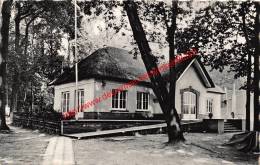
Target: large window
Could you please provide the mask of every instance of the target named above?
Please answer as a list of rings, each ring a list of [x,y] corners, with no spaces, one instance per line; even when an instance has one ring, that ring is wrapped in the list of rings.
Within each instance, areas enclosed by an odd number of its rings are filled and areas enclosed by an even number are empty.
[[[62,112],[66,112],[69,111],[69,107],[70,97],[70,93],[68,92],[62,92],[61,96],[62,94],[62,98],[61,107]]]
[[[184,92],[183,95],[183,113],[186,114],[195,114],[196,112],[196,94],[192,92],[191,92],[187,91],[189,92]]]
[[[207,111],[208,113],[212,113],[213,111],[213,99],[209,98],[208,97],[206,105]]]
[[[79,89],[78,92],[78,98],[77,96],[78,100],[78,104],[76,104],[76,91],[75,89],[74,96],[74,106],[76,109],[77,105],[79,109],[84,103],[84,89]]]
[[[126,109],[127,92],[126,90],[120,91],[115,90],[117,89],[113,89],[112,92],[113,93],[112,100],[112,108],[115,109]]]
[[[148,110],[149,100],[149,93],[143,92],[137,92],[137,109],[142,110]]]

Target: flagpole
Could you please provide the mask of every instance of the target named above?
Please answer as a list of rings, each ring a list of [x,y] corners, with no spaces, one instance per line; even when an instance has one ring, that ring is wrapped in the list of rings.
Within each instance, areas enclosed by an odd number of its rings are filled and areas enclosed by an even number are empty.
[[[78,110],[79,105],[78,104],[78,63],[77,48],[77,0],[74,1],[75,5],[74,3],[75,15],[75,36],[74,41],[75,47],[74,45],[75,55],[75,98],[76,102],[75,105],[76,115],[77,115],[79,108]],[[76,118],[77,120],[77,117]]]

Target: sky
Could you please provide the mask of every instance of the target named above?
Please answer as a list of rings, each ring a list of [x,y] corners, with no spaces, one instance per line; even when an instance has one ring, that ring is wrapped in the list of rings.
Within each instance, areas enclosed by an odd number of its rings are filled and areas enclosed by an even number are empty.
[[[119,33],[116,33],[112,30],[106,30],[107,24],[104,19],[103,14],[96,16],[92,15],[90,16],[86,15],[82,12],[79,13],[82,17],[82,22],[79,29],[76,30],[81,37],[78,38],[77,43],[80,43],[79,47],[85,52],[85,55],[79,54],[79,56],[85,56],[89,55],[98,49],[107,46],[115,47],[125,49],[130,51],[135,47],[129,43],[134,41],[132,35],[132,31],[127,17],[124,17],[124,19],[127,23],[126,22],[127,27],[121,29]],[[192,6],[190,17],[186,17],[179,21],[177,19],[177,26],[187,27],[191,21],[195,18],[197,11],[210,5],[214,5],[212,1],[193,1],[191,6]],[[155,56],[156,55],[164,55],[165,58],[163,62],[168,61],[168,55],[169,57],[168,49],[169,49],[167,45],[160,49],[159,44],[149,42],[150,46]],[[120,19],[122,15],[121,12],[122,8],[116,8],[112,11],[115,13],[116,18],[114,21],[116,24],[120,24]],[[68,41],[65,36],[63,40],[62,39],[63,45],[64,49],[60,51],[62,54],[68,54]],[[153,30],[154,27],[147,24],[144,21],[142,26],[146,26],[145,30]],[[238,42],[244,43],[245,39],[239,35],[238,38],[233,38],[238,40]],[[180,3],[180,7],[185,9],[190,10],[185,3]],[[229,48],[232,46],[227,44],[224,48]],[[83,8],[83,6],[77,6],[78,10]],[[214,48],[210,49],[207,51],[214,51]],[[85,45],[91,45],[91,48],[90,48]],[[126,35],[122,36],[122,31]],[[96,11],[92,8],[92,12]],[[73,57],[71,57],[71,61],[73,61]],[[162,31],[166,31],[163,28]],[[172,1],[169,0],[168,3]],[[70,41],[73,43],[75,41]]]
[[[134,47],[129,43],[134,41],[132,37],[131,38],[132,32],[129,23],[127,25],[127,30],[123,29],[118,33],[116,34],[111,30],[105,30],[107,25],[102,15],[98,16],[90,16],[86,15],[82,12],[79,14],[83,16],[81,25],[79,29],[78,28],[78,32],[82,38],[79,38],[77,42],[84,43],[83,45],[91,44],[95,45],[94,50],[86,50],[86,54],[90,54],[97,49],[105,46],[109,46],[121,48],[131,51]],[[165,55],[167,61],[168,59],[168,47],[160,48],[157,43],[150,43],[151,48],[155,55],[157,54]],[[193,14],[196,11],[209,5],[211,3],[208,1],[204,2],[200,1],[193,1],[192,5],[193,9]],[[65,36],[63,40],[62,39],[63,45],[63,49],[59,52],[62,54],[68,54],[68,41]],[[114,22],[119,23],[121,15],[122,8],[116,8],[113,12],[117,18]],[[178,26],[188,26],[183,21],[182,22],[178,22]],[[194,14],[193,17],[188,17],[184,19],[188,20],[192,20],[192,18],[196,16]],[[180,6],[187,9],[184,3]],[[78,11],[83,6],[77,6]],[[171,3],[171,0],[166,0],[169,4]],[[125,19],[128,22],[128,19],[126,16]],[[122,32],[126,33],[122,36]],[[148,28],[149,26],[147,23],[146,25]],[[150,27],[151,31],[153,27]],[[73,42],[75,41],[70,41]]]
[[[122,29],[119,33],[115,34],[112,30],[105,30],[107,25],[102,15],[98,16],[88,16],[81,12],[80,14],[83,16],[82,22],[78,32],[81,37],[76,42],[81,43],[80,47],[85,52],[85,56],[89,55],[98,49],[106,46],[110,46],[125,49],[129,51],[133,49],[133,45],[129,44],[134,40],[131,36],[132,32],[128,22],[126,29]],[[193,9],[190,17],[184,18],[182,22],[177,22],[179,26],[188,26],[188,23],[182,23],[186,20],[191,21],[195,16],[195,12],[210,5],[214,5],[212,1],[193,1],[192,6]],[[157,43],[149,43],[152,50],[155,55],[165,55],[165,59],[161,62],[168,62],[168,47],[160,48]],[[67,54],[68,41],[65,36],[62,42],[63,42],[64,49],[60,51],[64,54]],[[117,23],[120,19],[121,15],[121,9],[116,9],[113,11],[118,18],[116,20]],[[244,38],[240,36],[237,38],[232,38],[241,43],[245,42]],[[92,45],[91,49],[87,48],[83,49],[87,45]],[[243,83],[244,80],[237,80],[241,86],[241,82]],[[225,45],[226,48],[230,48],[232,45]],[[78,9],[82,8],[82,6],[78,6]],[[122,32],[126,33],[123,37]],[[73,57],[71,57],[71,61],[73,61]],[[126,22],[129,19],[126,17]],[[213,51],[208,49],[208,52]],[[218,79],[216,79],[215,82],[218,82]],[[185,8],[185,5],[181,7]],[[217,73],[213,73],[214,76]],[[150,27],[151,29],[154,27]],[[75,41],[70,41],[73,42]]]

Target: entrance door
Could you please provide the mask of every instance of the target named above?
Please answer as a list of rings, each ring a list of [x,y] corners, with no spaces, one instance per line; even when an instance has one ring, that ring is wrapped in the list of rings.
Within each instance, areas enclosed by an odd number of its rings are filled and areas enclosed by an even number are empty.
[[[183,93],[183,119],[196,119],[196,112],[197,110],[196,111],[197,106],[196,104],[197,100],[196,102],[197,97],[196,99],[196,94],[192,92],[188,91],[187,91]]]

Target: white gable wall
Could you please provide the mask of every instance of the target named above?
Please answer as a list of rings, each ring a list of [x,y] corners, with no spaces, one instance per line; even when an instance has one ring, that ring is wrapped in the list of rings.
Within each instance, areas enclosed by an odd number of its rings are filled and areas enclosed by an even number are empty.
[[[176,99],[176,106],[178,113],[181,113],[181,95],[180,91],[183,89],[188,88],[191,86],[191,88],[199,92],[199,106],[198,110],[200,115],[202,115],[207,118],[208,114],[207,112],[206,105],[207,98],[212,98],[213,100],[213,118],[221,118],[221,94],[215,93],[208,93],[206,88],[201,80],[198,75],[194,68],[194,65],[191,65],[183,74],[178,80],[176,84],[176,95],[175,93]]]
[[[176,86],[176,95],[175,93],[176,99],[176,107],[178,111],[178,113],[181,113],[181,95],[180,90],[183,89],[191,87],[199,92],[200,92],[199,101],[199,112],[204,113],[205,113],[204,103],[200,100],[205,100],[206,94],[206,88],[204,87],[203,82],[199,79],[198,75],[193,67],[194,66],[191,66],[185,71],[182,77],[177,81]]]

